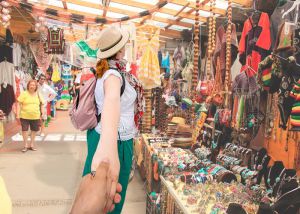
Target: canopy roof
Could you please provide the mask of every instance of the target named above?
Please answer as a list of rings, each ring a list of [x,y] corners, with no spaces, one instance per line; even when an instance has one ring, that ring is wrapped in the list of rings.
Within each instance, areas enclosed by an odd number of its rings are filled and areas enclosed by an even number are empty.
[[[170,0],[166,1],[160,0],[81,0],[27,0],[27,3],[45,8],[54,10],[60,13],[67,13],[81,17],[97,17],[99,19],[113,20],[126,18],[131,20],[138,26],[148,22],[163,29],[160,34],[166,38],[181,38],[180,31],[186,29],[190,29],[193,27],[195,15],[195,0]],[[34,27],[35,20],[22,9],[14,7],[14,11],[12,15],[13,19],[11,22],[16,31],[22,33],[22,29],[26,28],[27,29],[25,33],[28,34],[29,29]],[[91,28],[89,29],[102,27],[105,24],[93,23],[74,23],[73,21],[72,37],[80,37],[87,25]],[[209,0],[202,0],[201,3],[200,18],[201,24],[207,21],[207,17],[210,16],[209,7]],[[216,0],[216,6],[215,13],[219,16],[225,16],[229,1],[224,0]],[[53,20],[57,19],[63,23],[55,23],[62,26],[64,24],[69,30],[70,20],[64,19],[60,17],[54,17],[48,14],[47,15],[48,20]],[[248,7],[252,4],[252,0],[232,0],[237,7]],[[164,3],[162,7],[154,9],[159,4],[163,2]],[[79,32],[74,36],[74,29]],[[8,0],[11,2],[21,2],[14,0]],[[21,21],[26,22],[26,25],[22,25]],[[145,15],[146,10],[151,12]],[[36,33],[30,33],[32,37]],[[31,12],[33,16],[38,15]]]

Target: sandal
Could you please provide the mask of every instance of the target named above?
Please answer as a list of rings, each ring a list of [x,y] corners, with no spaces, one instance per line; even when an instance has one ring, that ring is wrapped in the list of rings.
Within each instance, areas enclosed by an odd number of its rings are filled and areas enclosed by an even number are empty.
[[[32,151],[36,151],[38,150],[34,147],[29,147],[28,149]]]
[[[21,151],[24,153],[28,151],[28,148],[26,147],[24,147]]]

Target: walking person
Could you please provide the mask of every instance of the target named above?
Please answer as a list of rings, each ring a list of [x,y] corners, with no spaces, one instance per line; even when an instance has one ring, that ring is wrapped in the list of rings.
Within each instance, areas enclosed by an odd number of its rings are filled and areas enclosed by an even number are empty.
[[[43,114],[41,120],[41,125],[40,136],[45,136],[44,130],[45,128],[45,122],[47,119],[47,107],[48,103],[55,99],[55,98],[57,95],[57,94],[54,89],[51,88],[46,82],[46,76],[43,74],[42,73],[39,77],[38,86],[38,92],[42,97],[44,101],[43,110]]]
[[[27,90],[21,93],[17,100],[18,100],[17,114],[16,117],[18,122],[22,127],[22,133],[24,145],[22,152],[27,152],[28,150],[37,151],[35,144],[35,138],[36,134],[39,130],[40,123],[41,117],[44,113],[42,107],[44,103],[42,96],[38,94],[38,84],[36,80],[30,80],[27,85]],[[28,132],[29,126],[31,131],[31,140],[29,145],[28,143]]]
[[[126,72],[126,65],[122,61],[125,54],[125,46],[129,39],[129,32],[113,27],[102,30],[99,40],[98,62],[96,68],[97,81],[95,91],[95,96],[98,114],[101,114],[101,120],[95,128],[87,131],[87,140],[88,152],[83,174],[86,175],[96,170],[99,164],[106,161],[110,163],[109,168],[109,175],[113,180],[112,184],[108,184],[111,203],[116,192],[116,187],[118,182],[122,185],[121,198],[120,203],[115,205],[115,209],[111,213],[116,214],[120,214],[122,210],[124,203],[131,169],[133,153],[133,139],[136,132],[136,128],[134,119],[136,106],[138,101],[137,97],[142,97],[136,89],[139,85],[137,80],[132,76]]]

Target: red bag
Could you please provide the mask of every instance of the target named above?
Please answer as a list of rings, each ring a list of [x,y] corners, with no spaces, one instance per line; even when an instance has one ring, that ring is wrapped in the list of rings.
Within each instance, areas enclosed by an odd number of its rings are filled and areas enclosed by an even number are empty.
[[[222,109],[220,110],[219,111],[219,124],[222,125],[226,125],[224,126],[228,127],[230,126],[231,118],[231,110],[227,109]]]

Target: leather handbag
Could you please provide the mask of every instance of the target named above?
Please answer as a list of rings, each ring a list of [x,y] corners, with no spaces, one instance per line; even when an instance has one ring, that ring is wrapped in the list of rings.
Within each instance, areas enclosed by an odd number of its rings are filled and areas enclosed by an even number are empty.
[[[76,195],[70,214],[105,214],[104,209],[106,204],[107,196],[106,185],[107,187],[107,176],[109,164],[105,163],[102,163],[98,166],[96,175],[89,174],[83,177]]]

